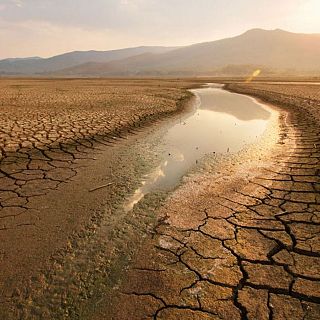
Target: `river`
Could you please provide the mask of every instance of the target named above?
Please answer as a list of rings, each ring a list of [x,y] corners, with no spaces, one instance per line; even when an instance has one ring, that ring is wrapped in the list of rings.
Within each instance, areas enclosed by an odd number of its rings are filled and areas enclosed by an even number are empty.
[[[141,182],[141,186],[129,197],[125,205],[125,211],[129,211],[148,193],[161,190],[167,191],[175,187],[186,173],[198,163],[205,156],[210,154],[234,153],[239,151],[249,144],[253,143],[262,135],[265,130],[272,111],[269,107],[248,96],[229,92],[223,89],[221,85],[215,84],[208,84],[202,88],[191,90],[196,97],[195,107],[192,113],[182,118],[176,123],[169,127],[162,138],[163,151],[161,155],[162,159],[161,164],[144,177]]]

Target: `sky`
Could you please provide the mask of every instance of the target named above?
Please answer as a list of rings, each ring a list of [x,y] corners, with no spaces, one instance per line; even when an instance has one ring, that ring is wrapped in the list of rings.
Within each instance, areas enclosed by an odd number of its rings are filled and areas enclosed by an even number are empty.
[[[274,29],[278,28],[293,32],[306,33],[320,33],[320,0],[0,0],[0,59],[11,57],[27,57],[36,56],[47,57],[75,50],[106,50],[144,45],[180,46],[207,41],[211,41],[240,34],[252,28]]]

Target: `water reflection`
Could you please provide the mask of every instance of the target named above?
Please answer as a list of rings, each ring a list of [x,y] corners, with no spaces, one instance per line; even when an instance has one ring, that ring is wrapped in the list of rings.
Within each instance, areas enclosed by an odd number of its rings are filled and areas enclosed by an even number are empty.
[[[165,178],[167,176],[164,172],[164,168],[165,168],[169,162],[165,161],[153,171],[149,174],[145,176],[144,180],[141,182],[142,186],[136,190],[132,196],[129,199],[125,206],[125,211],[129,211],[133,209],[134,205],[140,201],[144,196],[145,194],[149,192],[150,188],[156,184],[161,178]]]
[[[168,190],[176,186],[183,175],[202,158],[207,154],[214,153],[237,152],[247,144],[254,142],[264,131],[268,120],[271,114],[266,107],[249,97],[228,92],[216,87],[210,87],[193,90],[197,97],[198,101],[198,106],[193,114],[189,116],[170,128],[164,136],[163,141],[164,151],[162,155],[163,160],[159,167],[144,177],[141,187],[135,191],[133,195],[129,198],[124,210],[129,211],[148,193],[157,190]]]
[[[226,91],[220,90],[216,90],[213,100],[212,95],[212,88],[207,88],[205,89],[201,89],[201,109],[206,110],[214,111],[231,115],[237,118],[237,119],[245,121],[258,119],[267,120],[270,116],[270,112],[265,109],[257,107],[257,103],[255,100],[243,95],[236,95],[232,93]]]

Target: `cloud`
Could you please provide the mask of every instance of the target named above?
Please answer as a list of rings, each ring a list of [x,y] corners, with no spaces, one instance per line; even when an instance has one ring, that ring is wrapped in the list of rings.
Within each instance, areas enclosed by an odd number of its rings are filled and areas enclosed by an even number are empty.
[[[77,50],[104,50],[115,49],[128,46],[133,46],[145,40],[140,38],[135,38],[124,32],[116,31],[107,29],[95,30],[87,30],[81,27],[65,26],[59,26],[49,23],[29,20],[22,22],[4,22],[0,20],[0,59],[11,57],[21,57],[38,56],[47,57],[66,52]]]
[[[244,0],[236,2],[229,0],[113,0],[0,0],[3,3],[11,3],[2,15],[4,20],[20,22],[32,20],[48,22],[55,25],[80,27],[88,30],[109,29],[126,31],[135,29],[136,33],[144,34],[149,33],[155,35],[154,31],[159,32],[174,33],[179,32],[180,36],[187,36],[189,32],[195,30],[200,36],[210,28],[213,32],[233,28],[236,22],[238,30],[243,23],[248,24],[252,23],[257,27],[261,24],[271,22],[285,15],[287,10],[302,0],[284,0],[280,2],[276,0],[259,0],[258,4],[256,0]],[[277,12],[275,13],[271,2],[277,3]]]
[[[29,20],[38,21],[43,21],[58,25],[73,26],[77,26],[88,29],[109,28],[127,28],[131,25],[141,22],[141,15],[144,11],[144,9],[140,12],[136,9],[145,7],[148,2],[151,3],[155,0],[92,0],[30,0],[26,1],[20,0],[0,0],[2,2],[7,5],[5,12],[2,16],[3,20],[20,22]]]
[[[0,0],[0,53],[5,56],[30,54],[34,47],[34,55],[49,55],[67,50],[102,49],[106,50],[113,48],[144,45],[185,45],[205,41],[209,41],[239,34],[251,28],[257,27],[271,29],[279,28],[302,32],[308,28],[308,32],[319,29],[318,11],[315,6],[319,9],[318,0],[250,0],[233,1],[229,0],[125,0]]]
[[[11,0],[12,3],[16,6],[20,8],[23,7],[23,1],[21,0]]]

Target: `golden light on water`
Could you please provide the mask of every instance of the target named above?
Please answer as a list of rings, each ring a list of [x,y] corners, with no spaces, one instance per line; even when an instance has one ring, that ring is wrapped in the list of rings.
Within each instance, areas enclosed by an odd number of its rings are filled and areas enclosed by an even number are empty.
[[[247,83],[251,82],[251,81],[261,73],[261,69],[257,69],[244,81]]]

